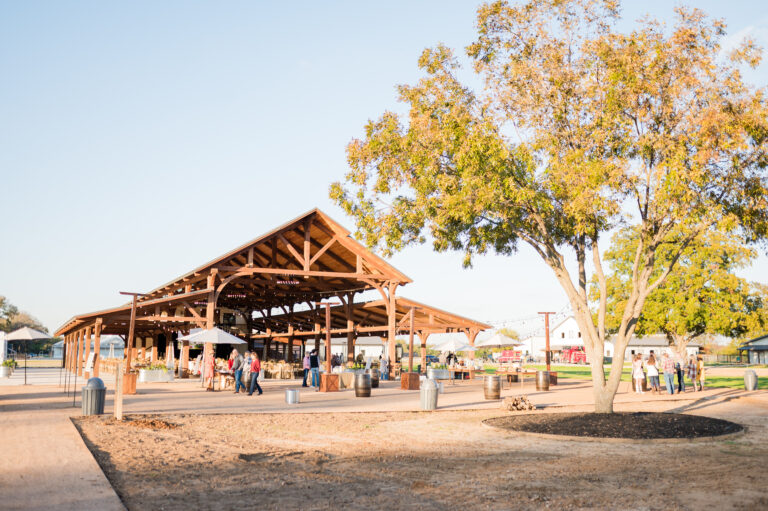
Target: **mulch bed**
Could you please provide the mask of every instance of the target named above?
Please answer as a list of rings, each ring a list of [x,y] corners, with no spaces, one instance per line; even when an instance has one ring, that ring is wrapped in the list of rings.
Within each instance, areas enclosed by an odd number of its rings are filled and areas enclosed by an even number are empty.
[[[741,425],[724,420],[694,415],[665,413],[636,412],[632,413],[570,413],[536,414],[499,417],[486,420],[486,424],[508,430],[544,434],[604,438],[643,439],[686,439],[715,436],[738,432],[744,429]]]
[[[111,417],[104,422],[108,426],[117,425],[126,425],[134,427],[155,430],[165,430],[176,429],[178,425],[159,418],[147,417],[141,417],[135,418],[129,417],[125,417],[123,421],[118,421]]]

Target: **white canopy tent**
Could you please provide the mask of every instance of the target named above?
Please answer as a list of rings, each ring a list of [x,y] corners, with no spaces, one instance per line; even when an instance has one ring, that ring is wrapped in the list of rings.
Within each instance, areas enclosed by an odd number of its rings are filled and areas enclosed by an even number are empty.
[[[478,337],[475,341],[475,347],[488,347],[511,346],[515,346],[523,344],[519,341],[510,337],[504,335],[498,332],[491,332],[491,335],[487,337]]]

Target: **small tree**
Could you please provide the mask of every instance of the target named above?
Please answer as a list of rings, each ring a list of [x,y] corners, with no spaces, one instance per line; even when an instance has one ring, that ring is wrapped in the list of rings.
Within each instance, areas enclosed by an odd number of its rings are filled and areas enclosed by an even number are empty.
[[[734,234],[713,230],[704,234],[679,254],[675,244],[662,244],[657,251],[657,268],[651,277],[655,280],[668,265],[671,257],[677,257],[677,264],[664,283],[649,294],[637,323],[635,332],[640,335],[664,333],[679,353],[684,354],[688,344],[693,340],[709,334],[719,334],[729,337],[739,338],[763,325],[765,318],[762,293],[759,288],[737,275],[736,271],[749,265],[757,256],[756,252],[748,247]],[[604,255],[612,273],[606,277],[607,297],[606,331],[615,332],[620,327],[625,305],[631,291],[633,258],[637,250],[638,236],[633,229],[625,229],[615,235],[611,249]]]
[[[719,41],[725,33],[722,22],[708,20],[700,10],[680,8],[671,31],[655,20],[643,20],[631,34],[617,33],[618,2],[609,0],[532,0],[517,6],[497,1],[478,8],[478,38],[466,51],[486,88],[477,93],[457,79],[458,61],[444,45],[425,50],[418,63],[427,75],[414,86],[399,86],[399,97],[410,108],[405,122],[390,111],[366,125],[364,137],[348,144],[347,189],[338,182],[331,186],[331,197],[355,219],[358,237],[387,254],[431,237],[435,250],[464,250],[466,266],[477,253],[513,254],[521,241],[531,246],[551,268],[570,301],[591,365],[596,412],[611,412],[623,367],[615,364],[606,380],[603,363],[608,295],[600,248],[601,239],[618,226],[631,225],[638,231],[638,242],[631,266],[631,285],[614,339],[616,357],[621,359],[650,293],[664,283],[680,255],[702,233],[718,225],[738,226],[751,241],[765,238],[768,213],[766,201],[766,103],[762,93],[744,84],[736,66],[740,61],[756,65],[761,55],[748,41],[732,54],[729,62],[721,62]],[[661,243],[672,243],[677,249],[662,268],[656,261]],[[597,283],[596,311],[593,318],[588,295],[590,264]]]

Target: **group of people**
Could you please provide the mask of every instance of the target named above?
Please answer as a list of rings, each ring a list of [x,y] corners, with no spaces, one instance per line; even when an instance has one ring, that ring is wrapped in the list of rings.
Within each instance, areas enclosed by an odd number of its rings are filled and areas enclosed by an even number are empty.
[[[319,374],[320,361],[319,360],[318,351],[314,349],[308,353],[305,353],[303,360],[303,381],[302,386],[306,387],[310,386],[307,383],[308,376],[311,376],[311,386],[314,387],[319,388],[320,379]]]
[[[677,377],[677,393],[685,392],[685,376],[687,375],[693,385],[694,391],[703,390],[704,376],[703,356],[699,355],[690,355],[687,360],[683,356],[676,353],[673,357],[665,350],[660,361],[656,359],[655,355],[652,351],[648,358],[645,362],[641,354],[634,355],[632,361],[632,376],[636,393],[643,394],[643,382],[646,376],[646,369],[649,385],[652,393],[661,393],[660,380],[660,374],[663,374],[666,390],[669,395],[675,394],[675,377]]]
[[[235,386],[234,393],[239,395],[241,387],[244,394],[247,389],[249,396],[253,395],[254,391],[258,391],[258,395],[262,395],[263,391],[258,382],[258,378],[261,371],[261,365],[259,357],[257,353],[247,351],[241,355],[237,349],[233,349],[230,355],[228,362],[229,370],[234,374]],[[242,380],[245,373],[246,379],[249,383],[248,390]],[[207,389],[212,390],[212,386]]]

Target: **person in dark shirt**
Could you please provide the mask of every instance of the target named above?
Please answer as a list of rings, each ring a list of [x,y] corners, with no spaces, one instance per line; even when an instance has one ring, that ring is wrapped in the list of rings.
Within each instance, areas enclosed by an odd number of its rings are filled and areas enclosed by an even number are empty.
[[[319,387],[319,358],[316,350],[312,350],[310,354],[310,362],[311,384],[314,387]]]

